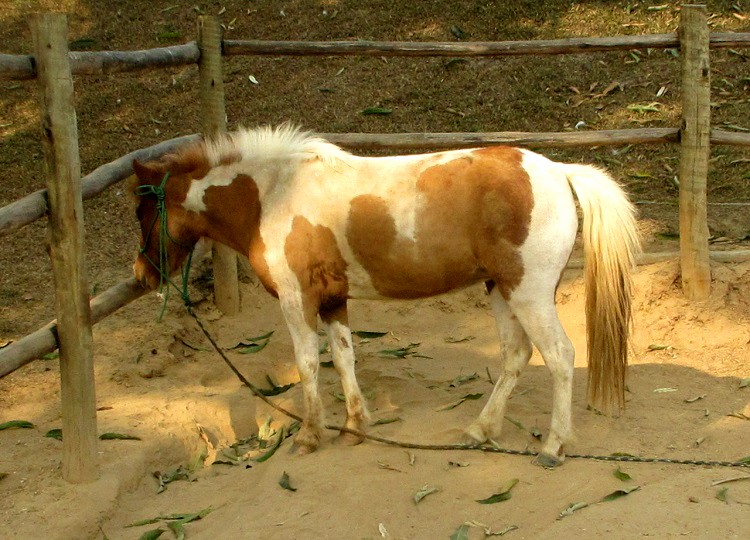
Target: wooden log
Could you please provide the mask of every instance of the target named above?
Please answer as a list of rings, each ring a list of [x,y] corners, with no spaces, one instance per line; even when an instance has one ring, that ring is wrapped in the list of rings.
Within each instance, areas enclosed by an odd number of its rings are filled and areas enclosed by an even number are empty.
[[[682,5],[680,18],[682,111],[682,122],[679,178],[680,182],[679,199],[681,266],[683,291],[690,300],[703,300],[709,297],[711,279],[708,249],[707,199],[706,190],[710,144],[710,69],[706,7],[702,5]]]
[[[294,41],[224,40],[224,53],[229,56],[234,55],[305,56],[383,56],[483,57],[519,55],[547,55],[626,50],[641,48],[670,48],[680,46],[676,33],[634,36],[592,37],[546,40],[456,43],[450,42],[402,42],[380,41],[326,41],[316,42]]]
[[[741,146],[750,146],[750,133],[733,132],[719,129],[710,129],[710,143],[715,144]]]
[[[390,149],[411,150],[468,148],[499,144],[536,147],[560,147],[601,146],[650,143],[655,144],[677,142],[679,129],[674,128],[642,128],[636,129],[540,133],[520,132],[474,133],[410,133],[388,134],[348,133],[325,133],[320,136],[343,147],[373,150],[385,150]]]
[[[190,42],[185,44],[145,50],[127,51],[84,51],[71,53],[72,69],[74,75],[85,75],[114,73],[188,65],[198,63],[200,52],[196,42]]]
[[[61,354],[60,363],[63,441],[62,475],[67,481],[76,483],[89,482],[97,478],[97,452],[96,406],[92,346],[91,316],[87,295],[88,288],[83,253],[83,211],[80,187],[80,166],[76,117],[73,102],[73,86],[67,47],[67,18],[61,14],[44,14],[32,18],[32,32],[34,44],[42,119],[42,138],[49,197],[50,254],[55,288],[59,343]]]
[[[115,73],[196,64],[200,55],[198,47],[194,41],[185,44],[161,48],[132,51],[85,51],[69,53],[72,65],[71,70],[74,75],[85,75]],[[14,55],[0,54],[0,80],[29,80],[36,78],[36,73],[33,56],[24,55]]]
[[[642,48],[668,48],[680,46],[677,35],[672,33],[641,36],[629,36],[528,41],[449,43],[368,42],[364,41],[306,42],[231,40],[224,40],[225,55],[292,55],[299,56],[322,55],[395,56],[498,56],[532,54],[558,54],[637,49]],[[73,60],[73,75],[125,72],[198,63],[200,55],[199,48],[194,41],[182,45],[138,51],[86,51],[70,53]],[[28,80],[36,77],[33,56],[0,54],[0,80]],[[739,48],[750,47],[750,33],[712,33],[710,37],[710,48]]]
[[[102,165],[87,175],[82,180],[82,199],[86,200],[95,197],[111,186],[133,175],[132,160],[147,161],[152,160],[174,151],[181,146],[201,139],[200,135],[194,134],[168,140],[153,146],[131,152],[109,163]],[[29,224],[47,214],[47,189],[42,189],[0,208],[0,236]]]
[[[34,66],[33,58],[28,55],[20,55],[0,54],[0,80],[28,80],[36,78],[36,72]]]
[[[43,327],[0,350],[0,378],[58,348],[57,334],[58,336],[57,321],[53,320]],[[94,298],[90,303],[91,317],[92,324],[97,323],[124,306],[142,296],[148,292],[132,277],[112,287]]]
[[[713,33],[709,34],[709,44],[710,48],[743,48],[750,47],[750,33],[744,32],[746,33],[724,32],[726,33]]]
[[[204,134],[208,139],[226,131],[226,117],[221,57],[222,53],[222,29],[217,17],[201,16],[198,21],[198,41],[201,54],[199,63],[200,81],[200,96]],[[214,241],[213,248],[214,299],[218,309],[226,315],[235,315],[240,311],[240,305],[237,254],[226,246]]]

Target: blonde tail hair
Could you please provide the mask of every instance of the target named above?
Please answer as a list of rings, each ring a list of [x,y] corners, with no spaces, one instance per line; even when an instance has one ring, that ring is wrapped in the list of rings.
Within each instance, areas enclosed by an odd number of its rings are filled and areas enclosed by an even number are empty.
[[[591,405],[599,404],[606,411],[615,403],[621,410],[625,406],[625,380],[627,369],[628,342],[632,316],[632,273],[640,247],[634,207],[620,186],[605,172],[595,167],[575,164],[563,164],[564,172],[577,197],[583,214],[584,276],[586,296],[585,306],[587,329],[588,375],[588,400]]]

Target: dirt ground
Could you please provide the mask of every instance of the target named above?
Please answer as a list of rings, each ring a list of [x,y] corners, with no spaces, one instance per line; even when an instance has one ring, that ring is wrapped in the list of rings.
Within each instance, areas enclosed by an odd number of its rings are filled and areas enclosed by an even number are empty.
[[[406,450],[369,441],[357,447],[336,446],[332,430],[316,453],[301,457],[292,452],[289,438],[266,462],[244,461],[234,465],[209,463],[235,454],[227,446],[270,428],[277,429],[292,422],[251,396],[208,345],[193,322],[174,301],[163,324],[154,323],[159,306],[154,296],[141,300],[99,325],[95,330],[99,431],[140,436],[142,441],[117,440],[99,442],[101,480],[90,485],[72,486],[60,480],[60,442],[43,435],[60,424],[56,361],[39,362],[0,381],[0,400],[4,417],[30,420],[36,428],[2,432],[0,470],[10,474],[1,483],[5,503],[0,511],[1,536],[23,538],[134,538],[159,526],[125,527],[151,517],[213,509],[201,520],[185,525],[189,538],[447,538],[464,522],[477,521],[497,532],[516,525],[509,538],[629,538],[638,537],[745,538],[750,527],[750,480],[712,486],[712,482],[749,475],[747,469],[665,464],[618,464],[571,458],[554,472],[539,468],[527,457],[468,451]],[[739,387],[750,374],[750,263],[715,266],[713,298],[703,306],[692,305],[681,298],[675,262],[642,267],[637,276],[636,323],[626,412],[614,418],[585,410],[585,357],[582,281],[571,271],[558,293],[561,317],[578,351],[573,409],[577,438],[568,453],[608,455],[616,452],[669,458],[734,461],[750,455],[750,388]],[[357,345],[358,373],[376,420],[399,420],[371,427],[371,433],[401,441],[442,444],[457,442],[492,390],[487,377],[498,375],[498,346],[486,296],[480,287],[444,297],[411,303],[355,302],[351,310],[354,329],[389,333]],[[222,346],[229,347],[251,336],[276,331],[265,348],[254,354],[228,353],[239,369],[255,384],[268,389],[267,374],[280,386],[298,381],[290,344],[276,303],[255,283],[243,284],[243,315],[219,318],[207,300],[199,308]],[[548,433],[552,380],[536,354],[510,402],[502,445],[517,449],[541,447],[532,432]],[[321,383],[330,423],[342,422],[343,404],[334,396],[342,392],[333,368],[322,368]],[[190,469],[190,480],[174,481],[161,494],[152,473],[181,467]],[[572,503],[594,503],[614,491],[638,486],[627,497],[586,507],[560,520],[559,515]],[[296,386],[272,400],[299,413],[301,390]],[[378,352],[418,342],[419,357],[383,357]],[[492,505],[477,504],[517,478],[509,500]],[[469,394],[484,394],[449,410],[438,410]],[[413,496],[425,486],[438,489],[416,504]],[[282,489],[278,483],[285,472],[295,492]],[[478,377],[451,388],[457,377],[474,374]],[[632,477],[625,482],[612,475],[618,468]],[[468,538],[483,538],[482,529],[471,527]]]
[[[212,351],[184,309],[173,300],[163,322],[157,323],[159,299],[149,294],[94,328],[99,431],[135,435],[142,439],[99,441],[100,481],[75,487],[60,480],[61,442],[43,435],[60,425],[58,360],[39,360],[0,380],[0,421],[28,420],[36,427],[0,431],[0,538],[136,538],[167,523],[125,527],[144,518],[212,510],[184,527],[188,538],[447,538],[471,520],[514,538],[747,537],[750,531],[750,481],[716,482],[750,474],[747,469],[665,464],[618,464],[571,458],[558,470],[544,471],[527,457],[468,451],[406,450],[369,441],[355,448],[335,445],[333,430],[317,452],[301,458],[290,452],[290,438],[267,460],[223,464],[236,441],[254,457],[257,437],[272,444],[289,421],[252,396]],[[229,127],[291,120],[321,132],[553,131],[673,126],[679,123],[679,59],[666,50],[566,56],[486,59],[228,58],[224,67]],[[559,291],[560,316],[577,350],[574,413],[577,438],[568,453],[607,455],[616,453],[684,459],[735,461],[750,455],[750,263],[713,265],[713,297],[702,305],[683,300],[675,260],[639,268],[627,410],[615,418],[586,410],[583,290],[579,274],[569,271]],[[670,32],[677,27],[679,3],[548,0],[515,2],[398,2],[379,0],[267,0],[187,3],[142,1],[12,0],[0,4],[0,53],[29,53],[28,13],[46,9],[68,11],[72,48],[122,50],[159,47],[194,39],[197,13],[219,14],[231,39],[512,40]],[[497,339],[483,289],[473,288],[449,296],[409,303],[355,302],[350,311],[354,329],[388,333],[357,343],[358,375],[374,414],[373,434],[402,441],[442,444],[456,442],[481,408],[499,371]],[[196,67],[162,71],[75,79],[83,173],[130,151],[200,129]],[[543,152],[556,159],[598,163],[610,169],[638,203],[647,251],[676,250],[676,147],[625,147]],[[222,318],[211,305],[209,271],[203,269],[193,291],[200,312],[224,347],[275,330],[266,347],[254,354],[228,353],[242,372],[261,387],[297,382],[289,339],[276,304],[251,277],[242,282],[243,314]],[[43,219],[4,238],[0,267],[0,343],[16,340],[55,317]],[[35,83],[0,80],[0,204],[7,204],[43,186]],[[121,187],[85,204],[89,281],[93,295],[129,276],[137,239],[133,208]],[[750,234],[750,151],[737,148],[713,147],[708,195],[713,248],[748,247]],[[501,445],[515,449],[539,449],[550,420],[551,378],[536,354],[511,400]],[[750,108],[747,48],[712,54],[712,119],[717,128],[746,131]],[[709,3],[713,31],[749,31],[750,5],[728,0]],[[341,387],[333,369],[321,370],[329,423],[342,422]],[[302,393],[296,385],[272,400],[298,412]],[[169,483],[161,494],[154,472],[169,473],[182,466],[189,478]],[[510,499],[496,504],[477,504],[515,479]],[[413,344],[421,356],[385,357],[378,352]],[[389,116],[369,116],[360,112],[373,105],[394,110]],[[597,502],[612,492],[639,488],[612,502]],[[559,515],[573,503],[590,503],[560,520]],[[415,504],[414,496],[424,487],[438,489]],[[471,526],[467,537],[483,538],[483,528]],[[446,410],[463,396],[483,395]],[[279,486],[285,472],[295,492]],[[632,477],[621,481],[613,473],[618,467]]]

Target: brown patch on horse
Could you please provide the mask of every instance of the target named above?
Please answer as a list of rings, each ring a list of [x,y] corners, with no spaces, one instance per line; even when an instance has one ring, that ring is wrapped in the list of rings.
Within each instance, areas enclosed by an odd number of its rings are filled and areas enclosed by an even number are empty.
[[[385,199],[372,195],[363,195],[352,199],[347,227],[347,238],[356,257],[371,277],[374,287],[384,296],[399,298],[415,298],[443,293],[488,278],[492,280],[506,299],[523,278],[523,263],[518,249],[527,238],[533,204],[533,195],[528,175],[521,165],[521,153],[516,149],[499,147],[480,150],[448,162],[429,167],[420,174],[416,187],[422,198],[416,219],[415,240],[400,235]]]
[[[277,289],[265,258],[265,245],[260,234],[260,226],[261,206],[258,187],[252,177],[239,173],[228,186],[210,186],[206,189],[203,199],[206,209],[205,214],[212,216],[207,226],[210,228],[212,238],[247,256],[255,272],[265,289],[273,295],[277,297]]]
[[[341,254],[333,232],[328,228],[321,225],[313,225],[303,216],[295,216],[292,222],[292,228],[286,239],[284,247],[287,262],[299,281],[302,293],[305,320],[311,328],[316,329],[318,311],[329,312],[346,302],[348,295],[348,281],[346,275],[347,264]]]

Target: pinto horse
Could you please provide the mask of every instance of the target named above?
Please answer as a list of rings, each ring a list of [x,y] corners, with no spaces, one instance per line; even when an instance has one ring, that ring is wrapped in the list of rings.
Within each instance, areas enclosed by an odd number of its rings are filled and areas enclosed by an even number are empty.
[[[318,316],[327,331],[336,369],[342,381],[347,413],[345,427],[363,434],[368,424],[368,411],[354,372],[355,360],[347,311],[347,299],[411,299],[441,294],[484,280],[500,334],[503,370],[485,407],[465,433],[476,444],[494,440],[500,435],[507,400],[532,352],[532,344],[539,350],[553,377],[553,405],[550,432],[537,462],[550,467],[564,461],[564,445],[572,436],[571,410],[574,350],[557,317],[555,293],[573,246],[579,224],[574,195],[582,209],[590,401],[623,407],[628,336],[631,317],[631,272],[639,245],[633,207],[615,180],[593,166],[558,163],[527,150],[503,146],[390,157],[358,157],[292,126],[239,130],[213,140],[199,142],[153,162],[133,164],[137,179],[137,213],[142,233],[142,248],[134,264],[135,277],[146,286],[156,288],[165,272],[175,273],[199,238],[206,237],[226,245],[247,257],[263,286],[278,299],[292,339],[304,397],[304,421],[294,443],[302,454],[317,449],[323,429],[323,407],[318,387]],[[342,431],[341,439],[356,445],[363,437]],[[166,238],[157,238],[164,218]],[[163,188],[160,197],[154,197],[154,185]]]

